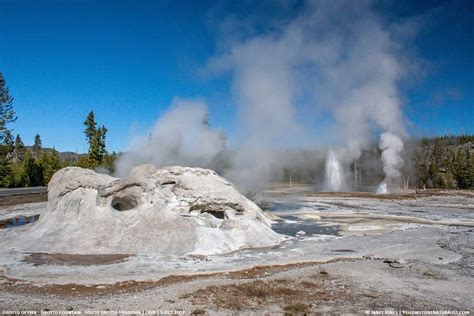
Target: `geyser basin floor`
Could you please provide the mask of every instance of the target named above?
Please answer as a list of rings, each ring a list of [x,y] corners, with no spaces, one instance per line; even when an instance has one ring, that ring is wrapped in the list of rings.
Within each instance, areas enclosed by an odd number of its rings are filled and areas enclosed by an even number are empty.
[[[159,309],[192,311],[198,307],[210,311],[222,311],[239,307],[230,305],[231,297],[241,297],[241,308],[245,310],[283,312],[291,302],[308,304],[322,309],[362,311],[370,307],[377,308],[445,309],[472,309],[474,305],[471,295],[474,291],[473,253],[474,227],[455,224],[470,225],[474,220],[472,197],[464,195],[438,195],[417,199],[401,199],[393,200],[333,195],[313,197],[305,193],[298,194],[292,187],[290,195],[284,192],[267,197],[267,202],[286,206],[267,211],[272,215],[307,224],[311,222],[337,227],[344,236],[316,235],[310,234],[277,248],[241,251],[225,255],[204,257],[170,257],[154,255],[136,255],[94,264],[62,264],[72,259],[64,255],[33,255],[14,251],[13,245],[0,242],[0,265],[2,272],[0,291],[0,304],[3,308],[14,309],[20,307],[26,309],[65,309],[71,307],[75,309]],[[248,296],[249,287],[279,288],[259,298]],[[392,268],[384,260],[400,258],[406,262],[401,268]],[[413,223],[412,218],[452,223],[438,225]],[[35,204],[27,214],[40,214],[44,206]],[[374,222],[389,229],[369,231]],[[22,230],[22,226],[0,230],[0,235],[9,229]],[[390,216],[393,226],[387,224],[386,216]],[[366,230],[352,230],[365,225]],[[279,293],[287,293],[288,297],[282,297]],[[393,223],[395,217],[402,219]]]

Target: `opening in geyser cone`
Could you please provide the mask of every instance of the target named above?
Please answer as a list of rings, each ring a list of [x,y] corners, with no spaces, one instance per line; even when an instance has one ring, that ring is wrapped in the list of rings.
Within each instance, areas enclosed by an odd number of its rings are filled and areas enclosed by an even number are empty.
[[[131,210],[137,207],[138,205],[137,198],[134,196],[130,195],[127,195],[123,196],[118,196],[114,197],[111,203],[112,208],[113,208],[118,211],[124,211]]]

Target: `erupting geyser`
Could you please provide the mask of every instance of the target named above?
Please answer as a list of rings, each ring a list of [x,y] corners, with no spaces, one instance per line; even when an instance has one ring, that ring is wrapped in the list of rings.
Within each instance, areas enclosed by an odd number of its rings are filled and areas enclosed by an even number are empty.
[[[344,178],[343,175],[343,171],[341,166],[336,156],[333,151],[334,150],[329,150],[328,155],[326,160],[325,171],[325,189],[328,191],[340,191],[342,188]]]
[[[385,182],[381,182],[378,187],[376,193],[379,194],[388,194],[389,192],[388,193],[387,183]]]

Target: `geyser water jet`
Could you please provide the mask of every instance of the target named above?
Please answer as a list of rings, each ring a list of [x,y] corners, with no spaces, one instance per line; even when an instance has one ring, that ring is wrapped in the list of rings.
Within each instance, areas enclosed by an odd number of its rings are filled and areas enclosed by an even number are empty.
[[[325,173],[325,189],[328,191],[340,191],[342,188],[344,178],[343,173],[342,167],[333,150],[329,150],[328,155],[326,160]]]
[[[380,183],[377,189],[376,193],[379,194],[388,194],[389,192],[388,193],[387,183],[383,181],[383,182]]]

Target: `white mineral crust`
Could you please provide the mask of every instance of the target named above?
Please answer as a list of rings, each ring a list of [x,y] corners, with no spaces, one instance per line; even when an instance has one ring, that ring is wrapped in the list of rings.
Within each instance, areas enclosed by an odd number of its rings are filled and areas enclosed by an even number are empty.
[[[158,170],[153,165],[141,165],[131,171],[129,178],[116,178],[89,170],[76,167],[68,167],[57,172],[49,183],[47,208],[36,223],[26,232],[34,242],[24,246],[26,251],[58,253],[97,254],[113,254],[158,253],[168,255],[203,254],[219,254],[247,248],[272,247],[282,242],[288,238],[278,234],[271,229],[271,222],[257,205],[238,192],[234,185],[211,170],[176,166],[163,168]]]

